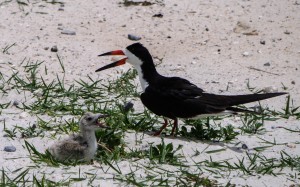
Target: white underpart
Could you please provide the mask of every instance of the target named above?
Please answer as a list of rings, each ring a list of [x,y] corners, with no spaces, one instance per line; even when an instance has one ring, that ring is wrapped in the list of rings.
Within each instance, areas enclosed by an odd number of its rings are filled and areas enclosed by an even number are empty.
[[[127,62],[134,66],[138,73],[142,89],[143,89],[143,93],[148,86],[150,84],[143,78],[143,74],[142,71],[141,66],[143,62],[137,57],[129,51],[126,48],[124,52],[128,59],[127,58]]]
[[[228,115],[236,113],[236,112],[229,110],[224,110],[224,111],[219,113],[205,114],[201,114],[191,118],[189,119],[198,119],[207,117],[216,116]]]
[[[95,130],[88,130],[83,132],[82,131],[82,135],[87,142],[88,147],[85,152],[84,154],[84,158],[86,161],[90,161],[94,156],[97,150],[97,142],[95,134]]]

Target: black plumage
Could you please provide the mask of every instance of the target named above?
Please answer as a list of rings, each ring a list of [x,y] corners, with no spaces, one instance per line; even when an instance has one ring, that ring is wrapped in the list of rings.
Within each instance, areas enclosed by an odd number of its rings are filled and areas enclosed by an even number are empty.
[[[126,48],[125,52],[119,50],[106,53],[99,56],[110,55],[125,55],[127,56],[126,60],[133,65],[138,71],[143,89],[143,93],[141,95],[141,101],[148,109],[157,115],[164,117],[165,123],[155,135],[159,135],[167,125],[167,118],[173,119],[174,123],[172,133],[173,134],[177,127],[178,123],[178,118],[195,118],[203,116],[227,114],[235,114],[239,112],[249,112],[248,110],[235,107],[238,105],[261,100],[285,94],[286,92],[258,94],[236,95],[219,95],[208,93],[185,79],[178,77],[166,77],[161,75],[157,72],[151,56],[148,50],[140,43],[134,43]],[[118,62],[118,61],[96,70],[99,71],[123,64]]]
[[[261,100],[285,94],[286,93],[273,93],[259,94],[237,95],[219,95],[207,93],[193,84],[186,80],[176,77],[162,77],[157,80],[155,84],[150,84],[146,89],[141,95],[141,99],[144,105],[155,114],[167,117],[172,119],[177,118],[193,118],[199,115],[212,114],[219,115],[217,114],[221,113],[226,110],[231,111],[234,113],[238,112],[242,110],[231,106],[233,106]]]

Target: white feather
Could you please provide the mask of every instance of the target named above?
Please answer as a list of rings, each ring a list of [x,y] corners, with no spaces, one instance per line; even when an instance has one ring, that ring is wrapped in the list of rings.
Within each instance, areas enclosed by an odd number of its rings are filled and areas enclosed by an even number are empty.
[[[201,114],[191,118],[189,119],[198,119],[208,117],[214,116],[218,116],[227,115],[236,114],[236,112],[229,110],[224,110],[224,111],[219,113],[205,114]]]
[[[142,89],[143,89],[143,93],[145,90],[149,85],[149,83],[143,78],[143,74],[142,71],[141,66],[143,62],[128,50],[126,48],[124,52],[128,59],[127,58],[127,62],[134,66],[138,73]]]

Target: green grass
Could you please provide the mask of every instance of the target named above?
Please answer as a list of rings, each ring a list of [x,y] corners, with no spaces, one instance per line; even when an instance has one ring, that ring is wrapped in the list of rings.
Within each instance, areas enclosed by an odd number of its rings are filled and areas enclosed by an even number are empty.
[[[30,184],[32,184],[29,186],[36,186],[41,187],[48,186],[46,187],[55,186],[70,186],[70,181],[64,180],[56,182],[46,178],[45,174],[40,177],[38,177],[34,174],[29,174],[30,170],[28,167],[27,169],[19,168],[14,171],[10,172],[8,172],[3,169],[0,172],[1,172],[0,177],[0,186],[7,187],[27,186]],[[8,177],[12,174],[16,175],[16,177]]]
[[[293,98],[292,100],[290,96],[287,96],[286,103],[285,107],[281,110],[283,111],[276,111],[268,110],[272,115],[281,117],[282,118],[288,119],[290,117],[295,117],[296,119],[300,119],[300,106],[295,106],[294,103]]]
[[[81,115],[87,111],[110,114],[106,121],[110,129],[95,132],[98,142],[98,149],[94,160],[106,169],[101,168],[103,173],[114,172],[113,180],[117,181],[123,185],[128,184],[136,186],[221,186],[232,186],[229,182],[225,184],[220,184],[211,177],[203,177],[202,175],[207,173],[212,176],[225,177],[224,173],[238,171],[245,176],[260,175],[283,175],[282,170],[289,167],[292,171],[289,176],[297,181],[300,168],[299,163],[299,157],[290,155],[286,152],[282,151],[270,158],[265,157],[262,151],[285,145],[288,143],[276,143],[276,137],[271,142],[262,137],[266,133],[265,122],[292,117],[299,119],[299,107],[294,106],[293,100],[288,95],[284,109],[277,111],[273,111],[267,108],[262,108],[262,115],[251,113],[240,116],[242,124],[238,129],[231,125],[221,126],[222,120],[228,116],[209,118],[198,120],[184,120],[177,138],[185,142],[177,147],[172,143],[165,143],[165,139],[162,138],[160,143],[147,142],[146,148],[128,148],[125,140],[125,132],[134,132],[136,137],[135,141],[136,147],[144,142],[144,132],[149,132],[160,127],[162,119],[146,109],[139,111],[135,111],[135,107],[127,104],[133,100],[139,100],[139,93],[134,80],[138,73],[134,70],[129,70],[121,75],[118,79],[106,81],[95,79],[88,75],[74,80],[72,84],[65,82],[66,70],[62,59],[57,55],[60,69],[53,79],[49,79],[49,72],[45,62],[24,59],[19,70],[7,75],[2,72],[0,74],[0,95],[7,96],[12,90],[25,97],[17,107],[21,111],[25,111],[36,118],[36,123],[25,125],[17,124],[8,129],[5,120],[3,130],[6,137],[13,139],[21,138],[24,142],[24,148],[28,151],[29,157],[34,165],[30,167],[21,169],[13,173],[9,172],[6,168],[2,170],[0,186],[65,186],[82,181],[87,181],[91,186],[95,180],[104,179],[94,173],[84,174],[78,169],[77,176],[61,181],[52,181],[44,175],[36,175],[30,171],[43,166],[54,167],[74,167],[89,163],[74,161],[68,161],[62,162],[57,160],[48,152],[41,152],[32,144],[28,143],[28,139],[35,137],[55,139],[57,135],[64,135],[78,132],[78,121]],[[228,148],[215,148],[207,150],[211,143],[218,143],[237,147],[241,143],[238,139],[239,135],[251,135],[261,139],[260,146],[252,148],[253,154],[247,153],[248,149],[229,159],[217,160],[213,156],[229,150]],[[194,141],[204,144],[208,144],[204,150],[200,151],[195,147],[195,154],[189,158],[184,154],[184,143]],[[121,161],[129,161],[130,173],[125,173],[120,165]],[[4,112],[11,106],[11,102],[5,101],[0,104],[0,113]],[[188,159],[201,158],[204,154],[211,157],[202,161],[189,164]],[[298,135],[299,129],[284,128],[285,130]],[[8,53],[14,45],[4,47],[3,53]],[[255,88],[248,86],[254,92],[259,92]],[[46,121],[44,115],[53,117]],[[62,117],[66,115],[71,116],[66,120]],[[144,177],[137,173],[141,172],[145,173]],[[238,141],[235,145],[231,143]],[[299,142],[294,142],[297,146]],[[167,169],[169,165],[172,169]]]
[[[230,125],[229,125],[225,127],[221,127],[220,124],[216,124],[214,120],[212,120],[213,122],[212,124],[210,118],[205,119],[207,120],[185,120],[185,124],[188,125],[192,126],[190,131],[187,130],[187,127],[183,126],[181,128],[180,135],[184,137],[197,139],[199,140],[220,141],[229,141],[234,139],[239,133],[233,130],[235,129]]]
[[[281,150],[279,159],[273,158],[268,158],[262,154],[258,153],[252,154],[246,153],[246,156],[237,159],[237,161],[225,160],[218,161],[212,159],[212,157],[208,160],[196,163],[197,167],[201,168],[212,173],[217,173],[220,171],[224,172],[225,171],[239,171],[243,173],[243,175],[254,175],[258,174],[265,175],[271,175],[275,176],[285,174],[281,172],[283,168],[290,167],[297,172],[299,172],[299,165],[300,161],[298,156],[294,157],[290,156],[285,152]]]
[[[241,119],[243,126],[240,127],[242,133],[253,134],[263,134],[267,131],[266,130],[264,127],[264,115],[261,115],[259,116],[255,114],[245,114]]]
[[[172,165],[173,164],[178,164],[179,162],[179,155],[176,155],[176,152],[180,150],[184,146],[180,145],[175,149],[174,148],[172,143],[166,144],[165,143],[163,137],[161,140],[162,143],[154,146],[152,145],[154,144],[150,144],[150,149],[149,147],[148,155],[150,160],[153,161],[157,160],[159,164],[168,163]]]

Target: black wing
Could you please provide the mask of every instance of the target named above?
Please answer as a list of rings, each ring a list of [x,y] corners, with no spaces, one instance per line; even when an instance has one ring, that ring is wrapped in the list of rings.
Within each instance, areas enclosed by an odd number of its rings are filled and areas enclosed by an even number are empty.
[[[245,95],[236,95],[232,96],[218,95],[206,93],[200,88],[186,80],[178,77],[173,77],[169,78],[163,77],[162,79],[158,80],[153,84],[149,85],[141,96],[141,99],[144,105],[153,112],[158,115],[162,115],[171,118],[181,117],[182,118],[187,118],[202,114],[210,114],[219,113],[225,110],[234,105],[242,104],[246,103],[260,100],[281,95],[286,93],[251,94]]]
[[[193,117],[200,114],[217,113],[222,111],[226,108],[227,104],[223,101],[217,97],[215,99],[208,96],[202,89],[191,83],[187,80],[181,78],[175,77],[167,78],[165,77],[149,85],[141,96],[141,99],[144,105],[155,114],[160,115],[174,119],[178,117],[183,118]],[[220,103],[221,100],[224,103]],[[220,100],[219,102],[216,100]]]

